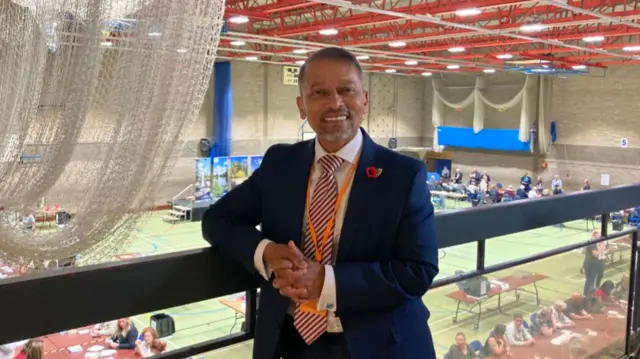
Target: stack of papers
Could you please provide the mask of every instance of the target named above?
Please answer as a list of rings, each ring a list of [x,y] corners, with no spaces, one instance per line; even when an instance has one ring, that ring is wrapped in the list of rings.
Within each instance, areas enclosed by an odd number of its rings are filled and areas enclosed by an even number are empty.
[[[103,350],[104,348],[103,346],[99,345],[95,345],[87,349],[87,351],[92,352],[98,352]]]
[[[82,335],[87,334],[91,331],[88,329],[81,329],[83,330],[79,330],[78,333],[78,334]]]
[[[77,345],[69,347],[66,349],[71,353],[78,353],[83,351],[83,349],[81,345]]]

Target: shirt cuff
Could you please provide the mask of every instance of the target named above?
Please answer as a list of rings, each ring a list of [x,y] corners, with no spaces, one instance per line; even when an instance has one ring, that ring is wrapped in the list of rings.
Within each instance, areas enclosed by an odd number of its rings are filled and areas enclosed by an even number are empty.
[[[263,239],[258,245],[254,254],[254,266],[263,278],[268,281],[271,276],[271,271],[270,267],[264,260],[264,250],[268,244],[273,242],[267,239]]]
[[[322,290],[320,297],[318,301],[318,305],[317,310],[327,310],[333,312],[335,312],[337,308],[336,301],[336,289],[335,276],[333,268],[329,265],[325,265],[325,275],[324,282]]]

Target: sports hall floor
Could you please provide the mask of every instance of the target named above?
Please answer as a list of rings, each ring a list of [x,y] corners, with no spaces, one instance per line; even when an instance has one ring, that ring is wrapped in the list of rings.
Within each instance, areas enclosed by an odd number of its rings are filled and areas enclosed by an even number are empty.
[[[566,224],[564,228],[548,227],[487,240],[486,266],[530,255],[569,244],[587,240],[589,236],[584,219]],[[229,334],[234,323],[235,311],[220,304],[217,298],[164,310],[175,318],[177,332],[167,340],[170,348],[182,347]],[[510,317],[497,312],[483,314],[479,330],[474,330],[470,315],[464,315],[459,323],[453,324],[452,319],[457,303],[445,295],[457,289],[454,285],[429,291],[424,300],[431,312],[430,324],[439,358],[443,357],[457,332],[464,332],[470,341],[476,339],[484,341],[488,333],[496,324],[509,322]],[[136,230],[133,241],[121,254],[154,255],[209,246],[200,236],[200,223],[186,222],[173,225],[161,221],[162,212],[158,212]],[[538,283],[541,299],[545,305],[559,299],[566,299],[573,291],[581,291],[584,278],[579,272],[583,259],[583,253],[568,253],[511,269],[489,277],[495,278],[519,271],[531,271],[550,277]],[[474,270],[476,256],[476,244],[472,243],[440,250],[440,276],[450,276],[457,270]],[[248,342],[199,356],[206,358],[244,359],[250,357],[252,344]],[[519,312],[527,316],[538,308],[532,296],[525,294],[519,302],[509,304],[513,298],[512,294],[506,298],[506,311],[511,314]],[[626,250],[623,255],[627,261],[606,270],[605,277],[617,280],[629,270],[629,254]],[[151,313],[142,313],[133,319],[138,328],[148,326]],[[487,306],[495,308],[496,300],[490,299]],[[232,331],[239,331],[241,319]]]

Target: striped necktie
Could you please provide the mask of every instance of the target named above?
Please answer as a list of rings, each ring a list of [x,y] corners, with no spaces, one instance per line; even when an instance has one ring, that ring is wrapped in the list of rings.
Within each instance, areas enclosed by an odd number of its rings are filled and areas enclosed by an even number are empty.
[[[325,231],[331,217],[335,215],[335,207],[338,195],[338,188],[334,173],[343,164],[343,159],[334,155],[325,155],[318,160],[321,170],[321,174],[315,186],[309,210],[309,217],[306,223],[312,222],[314,227],[318,244],[321,245],[324,238]],[[312,313],[302,311],[298,304],[294,316],[294,325],[301,335],[307,344],[311,344],[327,330],[327,317]],[[332,253],[334,233],[332,228],[324,245],[320,250],[322,253],[322,265],[332,264]],[[306,229],[303,250],[304,255],[308,258],[315,259],[315,246],[311,234],[309,223]],[[335,218],[333,227],[335,228]]]

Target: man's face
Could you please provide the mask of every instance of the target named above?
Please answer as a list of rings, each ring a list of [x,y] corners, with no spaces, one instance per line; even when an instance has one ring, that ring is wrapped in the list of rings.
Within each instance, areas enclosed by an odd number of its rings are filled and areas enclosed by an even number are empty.
[[[521,318],[515,318],[514,321],[515,324],[518,328],[522,326],[523,319]]]
[[[356,67],[352,64],[343,60],[320,59],[312,62],[307,65],[301,89],[301,96],[297,98],[297,105],[299,109],[301,119],[306,119],[318,138],[325,141],[343,145],[355,135],[367,111],[368,101],[368,93],[364,91],[363,84]]]

